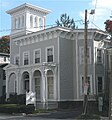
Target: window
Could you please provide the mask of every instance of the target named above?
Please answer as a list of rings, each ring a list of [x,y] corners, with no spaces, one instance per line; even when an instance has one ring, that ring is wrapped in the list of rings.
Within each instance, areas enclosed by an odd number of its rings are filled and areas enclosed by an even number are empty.
[[[15,28],[18,29],[18,19],[16,17],[15,22]]]
[[[29,92],[29,73],[28,72],[24,72],[23,75],[23,82],[24,92],[27,92],[25,91]]]
[[[47,62],[53,62],[54,60],[53,59],[53,55],[54,51],[52,46],[51,48],[47,48]]]
[[[109,69],[112,70],[112,55],[108,56],[110,57],[109,62]]]
[[[22,23],[21,24],[23,28],[24,26],[24,16],[22,16]]]
[[[20,28],[20,16],[18,19],[18,28]]]
[[[41,99],[41,72],[38,70],[34,72],[34,75],[35,85],[36,99],[39,100]]]
[[[98,77],[98,93],[103,92],[102,89],[103,91],[103,84],[102,77]]]
[[[97,62],[100,63],[102,62],[102,53],[101,49],[97,49]]]
[[[29,75],[25,75],[24,82],[24,89],[27,91],[29,91]]]
[[[41,18],[39,18],[39,28],[42,29],[43,27],[43,19]]]
[[[15,65],[19,65],[19,56],[15,56]]]
[[[84,47],[81,47],[79,48],[80,52],[79,50],[80,54],[80,64],[84,64]],[[87,62],[89,64],[91,64],[91,48],[89,46],[87,49],[87,59],[88,57]]]
[[[48,99],[53,99],[54,97],[54,83],[53,72],[49,70],[47,74],[47,81],[48,95]]]
[[[38,21],[37,23],[38,19],[39,18],[35,17],[35,23],[34,27],[38,27],[38,23],[37,25]]]
[[[38,78],[35,78],[35,85],[36,97],[38,99],[40,99],[40,77],[36,77]]]
[[[88,91],[89,94],[93,93],[92,92],[92,80],[91,76],[88,76],[87,78],[89,86]],[[79,87],[81,87],[80,91],[81,89],[81,95],[85,94],[84,93],[84,78],[85,77],[81,76],[81,86]]]
[[[4,69],[3,72],[3,80],[6,80],[6,74]]]
[[[34,63],[40,63],[40,49],[36,50],[34,52]]]
[[[29,56],[28,52],[25,52],[24,55],[24,65],[28,65],[29,63]]]
[[[17,81],[15,79],[15,93],[17,93]]]
[[[6,57],[4,57],[4,62],[6,62]]]
[[[31,14],[30,19],[30,27],[33,28],[33,16]]]
[[[2,95],[5,95],[6,93],[6,86],[3,86],[2,89]]]

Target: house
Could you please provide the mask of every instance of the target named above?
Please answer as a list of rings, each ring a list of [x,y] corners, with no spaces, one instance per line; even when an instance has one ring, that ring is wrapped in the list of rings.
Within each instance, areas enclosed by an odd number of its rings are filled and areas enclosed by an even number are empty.
[[[45,25],[46,19],[46,15],[50,13],[50,11],[30,4],[25,3],[6,12],[11,15],[11,21],[12,29],[10,37],[11,37],[10,44],[10,64],[5,67],[6,73],[6,96],[8,99],[10,95],[15,93],[20,94],[24,94],[28,91],[36,92],[36,98],[37,108],[56,108],[68,102],[77,104],[78,102],[83,101],[84,85],[83,87],[84,81],[84,29],[77,29],[73,30],[66,28],[61,27],[57,27],[45,28],[46,24]],[[96,101],[96,96],[101,93],[103,93],[105,89],[104,82],[107,78],[105,76],[105,65],[104,67],[105,59],[104,54],[106,49],[102,49],[103,43],[102,41],[107,37],[106,33],[100,30],[94,29],[88,29],[88,58],[88,71],[89,93],[89,101]]]
[[[9,64],[10,60],[9,58],[9,54],[5,53],[0,53],[0,97],[4,95],[5,95],[6,91],[6,77],[5,70],[3,70],[4,67]]]
[[[109,119],[112,119],[112,47],[111,46],[107,48],[107,57],[109,62],[108,62],[107,66],[108,80],[108,87],[109,95],[108,93],[109,97]],[[112,45],[112,42],[111,43]]]

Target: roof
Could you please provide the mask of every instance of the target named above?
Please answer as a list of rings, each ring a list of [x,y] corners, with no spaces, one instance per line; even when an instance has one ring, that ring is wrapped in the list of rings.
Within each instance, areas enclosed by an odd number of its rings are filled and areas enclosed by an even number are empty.
[[[25,8],[29,8],[37,11],[42,12],[45,14],[47,14],[51,12],[51,11],[37,6],[32,5],[28,3],[25,3],[21,5],[14,8],[10,10],[6,11],[6,13],[11,14],[12,14]]]
[[[0,63],[0,67],[4,67],[9,64],[7,63]]]
[[[0,52],[0,56],[8,56],[9,58],[10,54],[6,53],[4,53]]]

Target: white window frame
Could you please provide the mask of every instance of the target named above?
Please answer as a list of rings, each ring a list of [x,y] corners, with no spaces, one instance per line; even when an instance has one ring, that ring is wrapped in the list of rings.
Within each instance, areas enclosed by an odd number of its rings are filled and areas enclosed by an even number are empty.
[[[88,75],[89,78],[90,76],[90,91],[89,95],[92,95],[93,93],[92,80],[92,75]],[[84,77],[84,75],[80,75],[80,95],[83,95],[84,94],[82,88],[82,77]]]
[[[27,53],[28,53],[28,59],[29,61],[27,65],[30,65],[30,52],[29,51],[25,51],[24,53],[23,51],[23,66],[24,64],[24,56],[25,58],[24,54]]]
[[[51,62],[54,62],[54,46],[48,46],[50,47],[46,47],[45,51],[46,55],[45,54],[46,58],[46,62],[48,62],[47,59],[48,55],[47,57],[47,51],[49,48],[53,48],[53,61]]]
[[[37,49],[36,48],[33,52],[33,59],[34,57],[33,62],[34,64],[38,64],[41,63],[41,48]],[[40,51],[40,62],[39,63],[35,63],[35,51]]]
[[[80,63],[80,64],[84,64],[84,56],[82,59],[82,52],[81,54],[82,48],[84,50],[84,47],[83,46],[79,46],[79,53],[80,57],[79,55]],[[91,48],[92,47],[88,46],[89,50],[89,60],[86,61],[88,62],[86,63],[91,64],[91,54],[92,56],[91,52]],[[83,52],[83,57],[84,55],[84,51]],[[82,60],[83,58],[83,62]]]

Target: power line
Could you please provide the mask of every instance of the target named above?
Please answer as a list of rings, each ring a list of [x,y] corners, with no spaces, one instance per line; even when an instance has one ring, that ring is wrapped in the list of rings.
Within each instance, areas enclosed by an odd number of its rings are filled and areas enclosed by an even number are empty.
[[[103,30],[93,22],[91,22],[92,24],[100,30]]]

